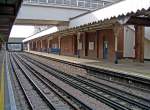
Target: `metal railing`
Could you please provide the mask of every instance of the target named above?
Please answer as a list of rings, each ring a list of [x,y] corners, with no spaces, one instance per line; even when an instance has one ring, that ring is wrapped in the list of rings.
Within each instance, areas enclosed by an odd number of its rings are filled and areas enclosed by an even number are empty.
[[[34,4],[32,3],[36,4],[40,4],[51,5],[56,5],[59,6],[57,5],[61,6],[74,7],[83,8],[90,9],[94,9],[103,7],[105,4],[109,4],[109,2],[98,0],[23,0],[23,3],[28,4]]]

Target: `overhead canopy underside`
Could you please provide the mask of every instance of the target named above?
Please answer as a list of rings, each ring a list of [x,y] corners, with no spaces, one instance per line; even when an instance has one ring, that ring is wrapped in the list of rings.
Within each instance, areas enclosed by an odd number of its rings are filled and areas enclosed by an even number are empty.
[[[19,9],[21,5],[22,0],[0,0],[0,32],[1,36],[4,36],[4,40],[7,41],[11,30],[13,24],[17,15]]]

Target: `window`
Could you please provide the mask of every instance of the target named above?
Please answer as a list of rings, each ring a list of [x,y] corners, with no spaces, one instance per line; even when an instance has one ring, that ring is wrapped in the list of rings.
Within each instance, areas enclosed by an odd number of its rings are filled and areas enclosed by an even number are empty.
[[[98,3],[92,3],[92,8],[98,8]]]
[[[64,5],[70,5],[70,0],[64,0]]]
[[[103,6],[108,4],[111,2],[100,0],[23,0],[25,4],[26,3],[37,3],[46,4],[46,3],[58,5],[58,6],[61,5],[59,6],[64,5],[62,6],[77,7],[84,8],[95,9],[100,7],[104,7]]]
[[[56,4],[63,4],[63,0],[56,0]]]
[[[91,3],[89,2],[85,2],[85,8],[90,8],[91,7]]]
[[[54,0],[48,0],[48,3],[56,3],[56,1]]]
[[[39,0],[39,3],[47,3],[47,0]]]
[[[37,0],[24,0],[25,3],[37,3],[39,1]]]
[[[85,3],[80,1],[78,1],[78,7],[85,7]]]
[[[85,0],[85,2],[91,2],[91,0]]]
[[[31,0],[32,3],[37,3],[39,1],[37,0]]]
[[[77,0],[71,0],[71,6],[77,6]]]
[[[103,7],[103,3],[100,2],[98,5],[98,7]]]

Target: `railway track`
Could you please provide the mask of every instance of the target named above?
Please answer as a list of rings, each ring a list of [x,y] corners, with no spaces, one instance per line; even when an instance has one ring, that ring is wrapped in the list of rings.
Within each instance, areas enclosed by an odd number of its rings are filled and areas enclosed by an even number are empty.
[[[150,109],[149,100],[146,100],[142,98],[135,96],[131,94],[123,93],[124,94],[116,93],[118,90],[114,90],[116,91],[114,92],[103,88],[101,88],[97,85],[92,83],[88,81],[85,80],[88,80],[80,77],[75,77],[67,74],[63,72],[57,70],[53,68],[41,63],[38,61],[32,59],[25,56],[16,56],[21,59],[22,59],[22,62],[26,62],[24,60],[24,58],[28,61],[40,68],[54,76],[59,79],[74,87],[74,88],[78,89],[84,93],[89,95],[89,96],[93,97],[98,100],[108,105],[117,110],[148,110]],[[31,69],[38,73],[32,66],[26,63]]]
[[[104,80],[114,83],[121,85],[126,86],[137,89],[142,91],[149,92],[150,92],[150,80],[148,79],[143,78],[135,76],[127,75],[129,74],[124,74],[117,72],[113,72],[108,70],[100,69],[84,65],[80,64],[78,64],[70,62],[57,59],[44,57],[44,58],[54,61],[69,65],[85,69],[89,72],[87,72],[89,76],[92,76],[97,78],[101,80]],[[40,57],[42,56],[38,55],[36,55]]]
[[[9,60],[11,61],[12,67],[18,82],[23,92],[25,98],[28,104],[30,110],[40,110],[44,109],[51,110],[55,110],[51,104],[45,97],[41,92],[39,88],[38,89],[37,85],[32,82],[28,77],[28,76],[21,71],[16,61],[14,61],[14,59]]]
[[[22,109],[27,110],[31,110],[31,108],[30,103],[29,103],[23,88],[21,85],[21,83],[20,83],[18,78],[17,77],[15,73],[15,69],[13,68],[10,60],[10,56],[7,55],[8,59],[9,59],[7,64],[9,64],[9,70],[11,71],[10,74],[12,82],[12,86],[14,93],[16,104],[17,110],[24,110]]]
[[[18,66],[24,74],[28,73],[28,78],[34,82],[42,93],[43,95],[44,93],[45,97],[50,103],[54,110],[92,110],[92,109],[83,103],[79,100],[72,96],[68,93],[63,90],[49,80],[45,79],[47,78],[41,77],[43,76],[39,74],[35,74],[33,70],[30,68],[24,63],[19,59],[14,56],[12,56],[14,61]]]

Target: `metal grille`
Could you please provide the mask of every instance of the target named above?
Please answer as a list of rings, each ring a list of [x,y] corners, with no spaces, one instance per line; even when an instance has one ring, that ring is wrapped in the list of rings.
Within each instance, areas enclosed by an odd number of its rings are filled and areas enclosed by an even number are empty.
[[[102,7],[105,5],[112,3],[113,2],[109,2],[104,0],[24,0],[24,3],[29,3],[27,4],[32,3],[41,4],[50,5],[65,6],[72,7],[83,8],[90,9],[94,9]]]

